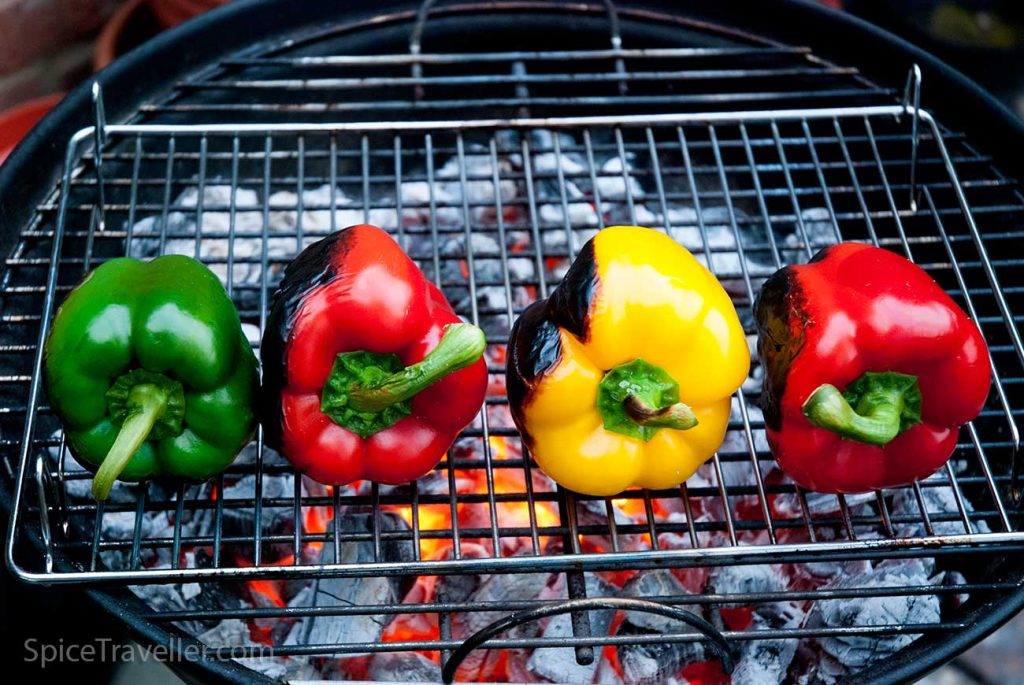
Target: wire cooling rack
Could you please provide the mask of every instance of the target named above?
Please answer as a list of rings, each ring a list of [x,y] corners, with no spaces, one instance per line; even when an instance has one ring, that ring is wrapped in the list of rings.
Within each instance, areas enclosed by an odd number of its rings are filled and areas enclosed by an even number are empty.
[[[972,177],[981,157],[959,142],[952,153],[937,122],[918,105],[919,81],[913,76],[901,104],[746,112],[335,124],[106,125],[97,88],[97,125],[77,132],[69,143],[61,190],[46,208],[57,216],[53,233],[24,232],[25,244],[8,265],[39,274],[42,310],[4,310],[8,349],[33,356],[7,556],[13,572],[30,582],[159,582],[216,579],[600,570],[866,558],[1003,549],[1024,544],[1012,490],[1024,352],[1011,304],[1024,284],[1001,248],[1020,234],[980,232],[967,196],[998,192],[998,183]],[[983,415],[963,429],[956,454],[935,478],[853,499],[806,493],[775,471],[758,408],[760,368],[736,394],[726,442],[695,478],[673,491],[630,490],[615,498],[590,498],[558,489],[533,466],[509,419],[503,381],[504,346],[511,322],[530,301],[546,296],[586,238],[610,223],[644,224],[666,231],[697,254],[726,286],[752,338],[752,303],[764,278],[784,264],[805,261],[818,249],[843,239],[881,244],[913,259],[935,277],[982,327],[993,357],[993,389]],[[464,316],[487,331],[491,385],[485,408],[431,475],[401,488],[368,483],[327,490],[303,479],[258,439],[225,474],[206,484],[152,483],[119,486],[112,501],[98,505],[83,495],[92,476],[74,465],[41,387],[42,347],[55,307],[82,275],[110,257],[190,253],[218,272],[257,345],[280,269],[305,245],[333,230],[362,221],[386,227]],[[29,526],[38,528],[46,545],[42,558],[15,559],[15,536]],[[338,561],[343,542],[372,540],[374,558]],[[340,519],[345,512],[367,512],[365,529],[310,523]],[[391,544],[410,544],[413,558],[395,560],[386,551]],[[334,556],[309,557],[309,546],[334,546]],[[210,550],[203,564],[195,562],[196,549]]]

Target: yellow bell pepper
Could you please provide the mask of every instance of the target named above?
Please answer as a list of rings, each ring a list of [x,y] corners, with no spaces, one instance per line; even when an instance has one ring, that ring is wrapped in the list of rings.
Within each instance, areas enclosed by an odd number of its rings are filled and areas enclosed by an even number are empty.
[[[558,484],[583,494],[610,496],[632,486],[660,489],[673,487],[685,481],[715,452],[724,438],[730,412],[730,397],[748,375],[750,358],[744,332],[729,297],[713,275],[684,248],[663,233],[646,228],[617,226],[605,229],[588,242],[550,298],[528,306],[511,331],[507,363],[507,388],[513,417],[538,465]]]

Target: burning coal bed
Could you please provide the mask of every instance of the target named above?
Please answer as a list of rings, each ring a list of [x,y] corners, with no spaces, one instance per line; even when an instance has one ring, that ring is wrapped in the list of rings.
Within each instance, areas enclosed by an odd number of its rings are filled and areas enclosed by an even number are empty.
[[[263,197],[253,188],[208,184],[181,192],[166,215],[143,218],[131,227],[130,255],[150,258],[159,252],[198,255],[223,279],[241,309],[252,344],[257,345],[262,264],[268,263],[271,289],[291,256],[335,227],[369,222],[396,233],[401,220],[406,249],[442,287],[460,314],[471,312],[469,263],[473,265],[479,319],[492,343],[487,352],[492,373],[486,417],[490,438],[462,437],[450,452],[456,468],[436,471],[416,484],[416,510],[410,486],[380,488],[381,563],[414,560],[412,525],[416,515],[422,560],[453,558],[451,488],[455,487],[461,558],[563,554],[564,541],[552,482],[535,469],[527,470],[504,399],[504,345],[513,312],[538,297],[538,279],[558,282],[572,255],[603,224],[671,225],[673,236],[711,266],[732,294],[748,298],[742,266],[755,284],[776,269],[767,252],[740,254],[735,240],[766,243],[770,231],[784,259],[800,259],[802,234],[816,247],[836,241],[835,229],[826,208],[803,209],[798,226],[766,226],[736,207],[705,203],[703,208],[659,203],[636,158],[615,155],[597,161],[594,175],[581,153],[537,152],[530,160],[535,183],[538,246],[528,213],[521,155],[511,152],[496,156],[471,148],[465,158],[467,185],[462,187],[457,157],[438,167],[433,188],[419,179],[401,183],[401,216],[393,193],[379,197],[366,217],[357,192],[325,186]],[[378,643],[427,642],[443,638],[438,613],[416,610],[424,603],[451,603],[482,608],[451,613],[448,639],[462,640],[508,613],[487,606],[568,598],[564,574],[528,573],[401,578],[383,576],[131,586],[132,591],[157,611],[289,608],[296,611],[269,618],[215,618],[177,623],[179,628],[212,647],[324,647],[325,656],[297,655],[238,659],[242,664],[276,678],[439,682],[439,651],[372,651]],[[585,573],[589,597],[636,597],[670,602],[705,618],[721,630],[751,632],[825,627],[850,629],[938,623],[942,612],[967,598],[954,592],[885,595],[884,588],[953,586],[966,582],[959,573],[940,570],[932,558]],[[600,552],[769,544],[747,437],[741,427],[730,431],[720,451],[721,474],[708,463],[674,497],[654,492],[649,504],[636,492],[608,501],[577,500],[581,551]],[[593,665],[578,665],[571,646],[476,651],[462,664],[459,680],[576,683],[729,683],[713,654],[682,623],[652,614],[604,611],[590,614],[592,636],[635,636],[637,643],[598,648]],[[102,541],[131,541],[140,527],[140,567],[170,568],[172,546],[145,544],[176,537],[210,539],[217,527],[217,507],[192,505],[221,499],[221,540],[250,542],[180,546],[180,567],[234,566],[252,566],[257,446],[249,445],[218,490],[215,483],[187,486],[181,520],[173,504],[135,516],[141,488],[150,502],[176,503],[174,486],[117,484],[103,519]],[[337,492],[292,473],[279,455],[265,448],[262,459],[262,529],[264,565],[374,563],[373,511],[346,502],[370,496],[371,483],[353,483]],[[741,639],[733,683],[832,683],[907,645],[915,636],[862,631],[812,638]],[[876,495],[846,497],[844,513],[837,497],[809,494],[803,504],[791,487],[773,489],[767,504],[774,521],[800,521],[805,503],[818,540],[848,537],[842,521],[853,520],[858,540],[882,537],[881,519]],[[954,493],[944,475],[921,487],[921,503],[910,489],[889,494],[884,502],[895,536],[925,536],[920,506],[926,506],[935,535],[963,533]],[[572,637],[570,618],[564,615],[516,628],[503,636],[526,641]],[[761,370],[756,364],[740,395],[753,426],[764,425],[758,404]],[[882,596],[787,600],[788,593],[869,588]],[[100,561],[112,570],[130,567],[130,544],[100,550]],[[70,501],[88,501],[90,480],[71,471],[65,481]],[[805,525],[776,527],[779,543],[810,542]],[[757,461],[766,485],[789,483],[769,459]],[[489,509],[485,445],[490,454],[496,511]],[[369,645],[363,653],[331,654],[330,645]],[[552,135],[535,131],[534,149],[551,149]],[[770,594],[773,601],[728,601],[731,595]],[[751,436],[758,454],[768,454],[762,428]],[[464,194],[473,231],[466,246]],[[387,605],[408,607],[406,613],[374,611]],[[563,134],[564,149],[579,148],[579,141]],[[297,491],[303,500],[298,521],[292,504]],[[664,531],[651,538],[648,516]],[[492,533],[494,520],[502,533],[496,550]],[[749,331],[750,307],[739,308]],[[291,541],[301,531],[299,558]],[[264,199],[269,207],[269,224],[263,226]],[[734,398],[733,417],[741,416],[740,400]],[[343,502],[334,520],[333,495]],[[735,543],[724,522],[735,521]],[[719,489],[729,492],[727,513]]]

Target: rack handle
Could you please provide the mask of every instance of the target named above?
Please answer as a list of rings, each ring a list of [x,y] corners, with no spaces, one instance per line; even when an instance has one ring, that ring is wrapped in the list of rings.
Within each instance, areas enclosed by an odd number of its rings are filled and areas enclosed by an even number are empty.
[[[39,514],[41,534],[45,549],[44,556],[44,562],[46,573],[52,573],[54,568],[54,552],[55,548],[53,531],[57,529],[62,535],[67,535],[68,525],[67,505],[61,489],[56,486],[51,475],[45,452],[41,452],[36,456],[35,473],[36,492],[39,502]],[[50,501],[52,497],[53,503],[52,510],[56,512],[58,518],[56,527],[52,526],[50,515],[51,510]],[[61,449],[65,449],[62,440]]]
[[[437,4],[438,0],[424,0],[418,9],[414,25],[409,40],[409,50],[410,54],[418,56],[421,52],[422,36],[431,10]],[[622,44],[620,26],[617,10],[611,0],[601,0],[608,18],[612,50],[620,50]]]
[[[909,71],[903,94],[902,105],[912,116],[911,155],[910,174],[910,208],[912,212],[916,212],[918,208],[917,199],[917,166],[920,137],[919,126],[921,94],[922,72],[919,65],[914,63]]]
[[[602,609],[645,612],[678,619],[705,635],[719,659],[726,674],[731,674],[734,668],[733,648],[721,632],[705,620],[690,611],[648,600],[629,598],[587,598],[567,601],[518,612],[497,620],[473,634],[454,651],[442,669],[442,680],[446,685],[453,682],[457,669],[468,655],[487,641],[510,628],[541,619],[561,614]]]

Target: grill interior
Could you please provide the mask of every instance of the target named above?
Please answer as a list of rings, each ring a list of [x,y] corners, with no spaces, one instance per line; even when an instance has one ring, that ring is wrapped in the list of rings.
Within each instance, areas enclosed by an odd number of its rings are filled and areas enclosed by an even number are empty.
[[[234,58],[181,83],[165,101],[143,107],[135,123],[80,131],[71,144],[63,185],[42,205],[6,263],[0,300],[5,366],[0,382],[0,441],[8,474],[19,486],[18,519],[45,539],[37,557],[16,559],[20,575],[48,582],[170,583],[192,601],[178,606],[150,586],[134,590],[150,604],[148,618],[200,636],[224,657],[240,656],[224,620],[260,621],[278,657],[289,657],[293,668],[339,655],[426,652],[445,660],[473,633],[508,613],[606,593],[642,569],[677,568],[682,585],[654,584],[642,596],[704,616],[747,657],[783,643],[821,650],[854,672],[921,635],[958,631],[963,601],[981,602],[1017,586],[985,575],[963,554],[989,554],[1021,546],[1020,517],[1010,495],[1024,372],[1019,338],[1021,192],[959,133],[941,130],[926,113],[896,105],[892,93],[798,48],[753,44],[735,36],[712,36],[721,46],[539,52],[498,44],[494,52],[352,55],[335,49],[354,27],[336,27],[296,43]],[[508,415],[503,382],[504,343],[514,316],[556,284],[573,256],[595,230],[622,222],[662,228],[701,258],[728,289],[750,335],[752,302],[765,276],[841,239],[872,242],[905,254],[926,269],[980,323],[994,360],[995,386],[983,415],[965,429],[947,469],[911,487],[846,498],[803,493],[773,467],[759,408],[760,368],[736,395],[727,439],[713,459],[681,489],[593,499],[558,490],[530,463]],[[87,496],[90,477],[76,467],[39,389],[37,340],[43,319],[85,272],[115,255],[193,254],[219,273],[258,345],[275,280],[298,250],[332,230],[363,221],[387,228],[464,317],[486,330],[491,381],[486,408],[432,475],[404,487],[361,484],[330,490],[294,475],[287,463],[256,440],[226,474],[204,485],[159,482],[118,486],[112,501],[97,507]],[[587,647],[694,644],[703,634],[674,627],[607,634],[597,613],[576,613],[565,629],[522,631],[489,641],[489,647],[586,658]],[[325,583],[393,576],[395,590],[370,602],[225,605],[220,594],[253,595],[253,583]],[[829,606],[882,599],[910,609],[868,624],[830,621]],[[316,620],[388,616],[384,639],[318,632]],[[552,588],[546,595],[511,587],[461,595],[450,588],[460,577],[497,589],[519,577]],[[726,583],[731,563],[755,576],[768,568],[790,584]],[[867,639],[883,644],[875,658],[847,663],[836,654]],[[736,605],[774,618],[746,625],[727,618]],[[934,602],[935,617],[915,622],[916,601]],[[376,123],[401,112],[433,123]],[[794,620],[774,620],[782,602],[800,609]],[[243,653],[258,658],[265,642],[250,636]],[[298,623],[307,629],[290,643],[280,636]],[[582,15],[602,28],[605,17],[593,7]],[[448,592],[421,589],[430,577]],[[271,674],[268,660],[246,664]],[[512,123],[479,120],[533,117]]]

